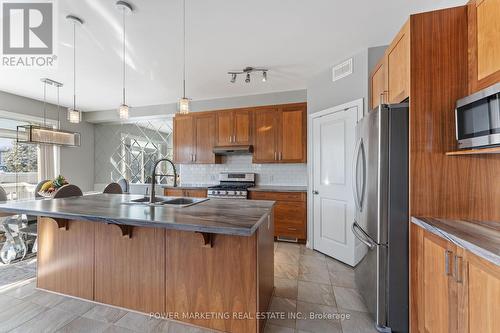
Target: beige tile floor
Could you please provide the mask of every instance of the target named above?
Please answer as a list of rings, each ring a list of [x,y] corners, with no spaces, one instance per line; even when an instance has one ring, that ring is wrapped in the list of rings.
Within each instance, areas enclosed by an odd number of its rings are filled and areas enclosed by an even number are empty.
[[[351,333],[376,332],[373,323],[359,294],[354,285],[354,274],[352,268],[318,252],[306,248],[305,246],[287,243],[275,243],[275,283],[276,289],[270,305],[270,312],[285,313],[285,318],[281,319],[274,318],[267,321],[265,333],[307,332],[314,333],[338,332]],[[57,295],[35,289],[36,259],[31,259],[23,262],[7,266],[0,266],[0,332],[103,332],[107,333],[120,332],[136,332],[202,333],[211,331],[194,327],[171,321],[155,319],[145,315]],[[299,318],[294,318],[287,313],[304,315]],[[329,319],[319,318],[330,315]],[[340,314],[345,316],[338,320]]]

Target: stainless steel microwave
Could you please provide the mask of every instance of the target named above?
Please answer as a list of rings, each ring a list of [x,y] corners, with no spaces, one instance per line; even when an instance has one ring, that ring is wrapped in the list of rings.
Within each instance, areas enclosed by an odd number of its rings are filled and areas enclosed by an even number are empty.
[[[457,101],[457,105],[455,113],[456,119],[456,135],[459,149],[485,147],[500,146],[500,82],[485,89]]]

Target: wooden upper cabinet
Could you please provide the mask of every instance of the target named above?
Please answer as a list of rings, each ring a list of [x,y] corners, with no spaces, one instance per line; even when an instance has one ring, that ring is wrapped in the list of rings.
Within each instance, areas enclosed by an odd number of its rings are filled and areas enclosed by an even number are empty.
[[[407,21],[388,48],[386,52],[386,65],[387,91],[387,103],[399,103],[409,97],[410,87],[410,21]]]
[[[264,108],[254,111],[254,144],[253,163],[278,163],[278,134],[277,132],[279,124],[279,108]]]
[[[217,145],[224,146],[232,144],[233,136],[233,111],[218,111],[217,114]]]
[[[251,144],[251,115],[249,110],[236,110],[233,112],[234,122],[234,143],[240,145],[244,145]]]
[[[173,150],[174,162],[177,163],[184,164],[193,163],[195,141],[195,137],[194,118],[192,115],[177,115],[174,117],[173,126],[174,136],[173,140],[174,152]]]
[[[174,162],[181,164],[199,164],[220,163],[220,158],[213,153],[213,148],[215,144],[215,126],[216,122],[215,113],[206,112],[194,115],[175,115],[174,120]]]
[[[291,105],[257,109],[254,113],[254,146],[253,163],[305,163],[307,159],[306,154],[306,148],[307,134],[306,123],[307,111],[305,102]]]
[[[300,105],[296,106],[286,107],[281,108],[279,123],[280,127],[279,132],[279,141],[278,158],[280,162],[301,163],[306,162],[306,138],[307,134],[306,123],[306,110],[305,105]]]
[[[387,100],[387,89],[386,70],[386,66],[385,62],[386,60],[385,55],[379,62],[376,66],[371,75],[370,80],[370,109],[373,110],[384,101]]]
[[[221,111],[216,112],[217,116],[217,140],[216,144],[219,146],[242,145],[247,145],[251,143],[251,123],[250,119],[251,115],[249,110],[243,109],[239,109],[241,110]]]
[[[216,117],[214,113],[207,113],[198,115],[194,116],[195,135],[194,158],[193,156],[194,163],[202,164],[206,164],[217,163],[219,157],[213,153],[213,148],[215,145],[215,135]]]
[[[476,92],[500,81],[500,0],[471,0],[468,5],[468,21],[469,75],[469,87],[470,93]]]

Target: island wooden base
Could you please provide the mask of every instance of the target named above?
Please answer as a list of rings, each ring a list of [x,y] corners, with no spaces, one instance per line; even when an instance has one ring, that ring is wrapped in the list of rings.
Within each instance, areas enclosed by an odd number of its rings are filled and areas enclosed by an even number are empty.
[[[46,290],[156,315],[226,332],[262,332],[264,320],[259,319],[258,312],[267,311],[274,286],[274,267],[273,220],[272,215],[251,237],[214,234],[209,235],[191,232],[142,227],[133,227],[131,235],[124,235],[118,226],[98,222],[68,221],[62,227],[52,218],[39,218],[38,231],[38,258],[37,287]]]

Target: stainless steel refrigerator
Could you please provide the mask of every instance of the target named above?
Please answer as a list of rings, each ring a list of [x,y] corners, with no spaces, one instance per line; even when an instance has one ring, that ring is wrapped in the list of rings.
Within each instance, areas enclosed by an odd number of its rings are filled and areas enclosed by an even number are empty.
[[[408,127],[409,118],[407,102],[402,104],[382,105],[370,112],[358,122],[356,129],[356,146],[354,162],[354,175],[353,188],[356,210],[355,219],[352,225],[352,229],[355,235],[365,246],[365,255],[355,269],[355,281],[373,317],[377,329],[381,332],[408,332],[408,318],[409,314],[408,293],[408,155],[409,136]]]

